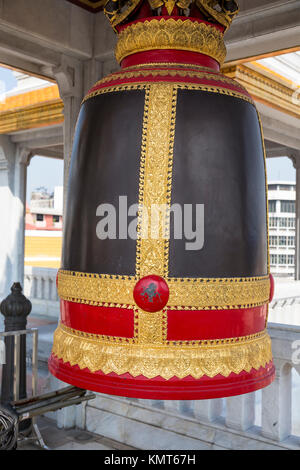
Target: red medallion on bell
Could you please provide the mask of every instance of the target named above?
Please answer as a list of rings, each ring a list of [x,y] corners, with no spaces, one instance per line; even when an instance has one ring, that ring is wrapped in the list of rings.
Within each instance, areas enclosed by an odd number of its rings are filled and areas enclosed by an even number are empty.
[[[149,275],[139,280],[135,286],[133,294],[136,304],[143,310],[149,312],[156,312],[162,310],[166,305],[168,301],[169,297],[169,290],[168,286],[166,282],[162,277],[155,275]]]

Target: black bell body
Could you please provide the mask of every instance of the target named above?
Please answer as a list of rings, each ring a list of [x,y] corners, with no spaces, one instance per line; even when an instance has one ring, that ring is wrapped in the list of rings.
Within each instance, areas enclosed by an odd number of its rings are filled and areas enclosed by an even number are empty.
[[[159,399],[205,399],[248,393],[268,385],[274,378],[271,344],[266,328],[269,299],[272,294],[272,280],[269,275],[266,179],[264,147],[260,120],[252,99],[240,84],[220,73],[215,59],[195,51],[157,50],[136,52],[122,62],[122,69],[99,81],[86,96],[78,119],[71,161],[65,227],[62,268],[58,272],[58,290],[61,300],[61,321],[55,333],[53,349],[49,362],[50,371],[61,380],[86,389],[124,396]]]

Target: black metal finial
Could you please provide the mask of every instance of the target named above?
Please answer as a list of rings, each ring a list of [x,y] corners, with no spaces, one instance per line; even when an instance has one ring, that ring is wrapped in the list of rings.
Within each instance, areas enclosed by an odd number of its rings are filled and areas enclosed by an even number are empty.
[[[26,328],[27,316],[30,314],[32,307],[30,300],[25,297],[22,292],[22,287],[19,282],[15,282],[11,288],[11,293],[1,302],[0,307],[0,312],[4,315],[5,319],[5,323],[6,331],[10,331],[22,329]]]

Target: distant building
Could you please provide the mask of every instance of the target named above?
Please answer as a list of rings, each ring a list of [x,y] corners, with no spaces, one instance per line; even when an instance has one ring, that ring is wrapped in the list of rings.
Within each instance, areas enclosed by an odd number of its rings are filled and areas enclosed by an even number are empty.
[[[47,193],[44,188],[40,188],[32,193],[30,207],[27,207],[26,214],[26,230],[62,230],[62,211],[63,187],[56,187],[53,194]]]
[[[268,183],[269,218],[269,233],[270,255],[270,267],[271,273],[280,276],[284,276],[293,277],[295,273],[295,214],[296,186],[294,182],[289,182],[276,181]]]
[[[33,192],[31,197],[30,206],[26,205],[25,234],[25,265],[30,266],[54,268],[59,268],[60,264],[62,244],[62,221],[63,199],[63,187],[56,187],[53,194],[49,194],[44,188],[39,188]]]
[[[60,268],[62,241],[63,187],[56,187],[53,194],[49,194],[44,188],[39,188],[33,192],[30,204],[26,209],[25,254],[25,265],[45,267]],[[270,262],[270,268],[273,275],[293,277],[295,273],[295,209],[296,187],[294,182],[273,181],[268,184],[269,228]]]

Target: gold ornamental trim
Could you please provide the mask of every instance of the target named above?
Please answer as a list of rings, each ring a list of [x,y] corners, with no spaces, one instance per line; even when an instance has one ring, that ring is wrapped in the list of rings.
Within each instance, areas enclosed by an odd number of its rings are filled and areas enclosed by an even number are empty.
[[[238,91],[219,86],[197,84],[177,82],[177,83],[172,81],[172,84],[177,90],[182,89],[194,90],[198,90],[211,93],[216,93],[234,97],[234,98],[241,99],[255,106],[253,101],[251,97],[242,92],[238,92]],[[106,86],[92,91],[86,95],[82,102],[82,104],[90,99],[94,98],[102,94],[118,92],[134,90],[146,90],[149,86],[149,82],[140,82],[138,83],[125,83],[118,85],[110,86]],[[156,82],[156,84],[163,84],[168,85],[168,82]]]
[[[218,309],[223,310],[230,309],[255,307],[265,304],[269,302],[270,288],[270,280],[268,276],[253,278],[222,278],[218,279],[210,278],[209,279],[199,278],[192,279],[186,278],[179,279],[171,278],[167,281],[170,291],[168,306],[170,310],[203,310]]]
[[[167,310],[203,310],[220,309],[220,310],[255,307],[269,302],[270,284],[269,275],[260,277],[238,278],[165,278],[170,290],[170,293]],[[58,276],[58,295],[63,300],[97,306],[126,308],[131,309],[137,308],[133,296],[133,290],[139,278],[135,276],[117,276],[102,274],[93,274],[69,271],[59,269]]]
[[[170,77],[174,78],[178,77],[191,78],[205,79],[217,82],[218,83],[223,82],[241,88],[241,90],[246,90],[243,86],[236,81],[231,78],[219,73],[215,73],[207,71],[191,70],[181,70],[171,67],[166,68],[154,69],[146,69],[127,70],[127,69],[122,72],[116,72],[110,75],[103,78],[96,83],[95,86],[99,86],[103,84],[112,82],[118,80],[123,80],[142,77],[143,78],[150,77]],[[157,63],[155,67],[158,67]],[[161,65],[159,63],[159,68]]]
[[[228,9],[226,6],[226,2],[222,2],[222,6],[219,10],[215,7],[219,4],[219,7],[221,2],[214,0],[194,0],[201,13],[203,13],[205,18],[212,19],[221,24],[227,29],[228,29],[236,15],[239,13],[239,7],[236,1],[230,2],[235,5],[233,9]]]
[[[172,84],[153,84],[146,90],[140,165],[139,190],[139,205],[137,231],[136,276],[143,277],[150,273],[161,276],[168,276],[169,240],[169,210],[171,199],[172,172],[173,162],[173,152],[175,133],[177,90]],[[164,209],[160,217],[161,225],[152,222],[152,213],[151,208],[156,204]],[[153,226],[158,227],[159,233],[154,234],[147,232],[148,228]]]
[[[129,71],[133,69],[140,69],[152,67],[173,67],[186,69],[187,68],[198,69],[196,70],[210,72],[213,70],[209,67],[208,67],[201,65],[189,63],[166,62],[148,62],[146,63],[142,63],[129,66],[122,68],[123,71]]]
[[[167,380],[173,377],[183,378],[189,376],[199,380],[202,376],[214,377],[219,374],[227,378],[232,373],[238,374],[244,371],[249,372],[253,369],[257,370],[261,367],[265,367],[272,359],[271,340],[266,331],[254,335],[243,337],[201,341],[201,344],[188,346],[168,346],[137,344],[121,344],[108,342],[95,335],[88,334],[82,335],[82,333],[60,324],[54,334],[54,342],[52,352],[56,357],[73,366],[77,365],[81,369],[87,368],[93,373],[100,371],[106,374],[113,372],[119,375],[128,373],[135,377],[142,375],[148,379],[160,376]]]
[[[293,83],[282,79],[274,74],[271,70],[262,68],[262,66],[256,62],[251,62],[250,65],[240,64],[233,66],[225,66],[222,71],[226,76],[232,78],[246,88],[253,98],[254,100],[267,106],[278,110],[283,113],[299,119],[300,117],[300,104],[297,100],[293,100],[293,96],[297,90]],[[298,87],[298,93],[300,90]]]
[[[116,58],[119,64],[126,56],[140,52],[159,49],[170,49],[183,50],[205,54],[215,59],[222,65],[226,56],[226,49],[222,32],[215,27],[204,23],[200,23],[186,19],[154,19],[136,23],[128,26],[119,35],[115,52]]]
[[[117,32],[116,26],[124,21],[137,6],[140,2],[140,0],[130,0],[126,5],[124,9],[124,4],[122,4],[114,0],[111,2],[108,1],[110,0],[104,0],[105,5],[104,8],[104,13],[105,15],[109,20],[115,32]],[[110,10],[110,9],[106,7],[109,6],[110,3],[114,3],[114,8]]]
[[[147,0],[152,11],[152,15],[158,15],[161,7],[165,7],[169,16],[171,15],[174,9],[175,5],[182,11],[181,15],[184,16],[189,14],[192,3],[195,3],[205,19],[214,23],[218,23],[224,26],[226,31],[239,11],[239,7],[235,1],[228,2],[213,0]],[[97,2],[104,6],[104,13],[110,22],[112,27],[116,32],[118,31],[117,26],[129,19],[130,15],[140,3],[140,0],[127,0],[121,2],[116,0],[105,0],[102,2]],[[78,0],[81,1],[91,3],[89,0]],[[230,3],[230,8],[226,7],[228,3]]]
[[[59,99],[51,102],[38,105],[30,106],[13,110],[2,112],[0,106],[0,134],[3,134],[22,131],[23,130],[36,129],[41,127],[54,125],[62,123],[64,121],[63,108],[64,106],[62,101]]]
[[[136,277],[141,278],[151,273],[155,275],[168,277],[170,214],[173,160],[173,153],[175,133],[177,90],[172,83],[156,83],[150,85],[146,90],[143,123],[139,184],[139,205],[137,229],[136,262]],[[167,309],[150,315],[139,308],[136,308],[137,320],[137,337],[139,343],[162,343],[165,336],[164,326]],[[161,224],[151,220],[153,216],[151,209],[155,206],[161,208],[160,218]],[[158,227],[158,232],[154,238],[151,233],[147,233],[148,228],[153,226]]]
[[[137,281],[135,277],[131,276],[117,276],[101,274],[92,274],[63,270],[58,270],[57,284],[58,294],[61,299],[69,301],[97,306],[127,308],[133,309],[134,304],[133,293],[133,289]]]

